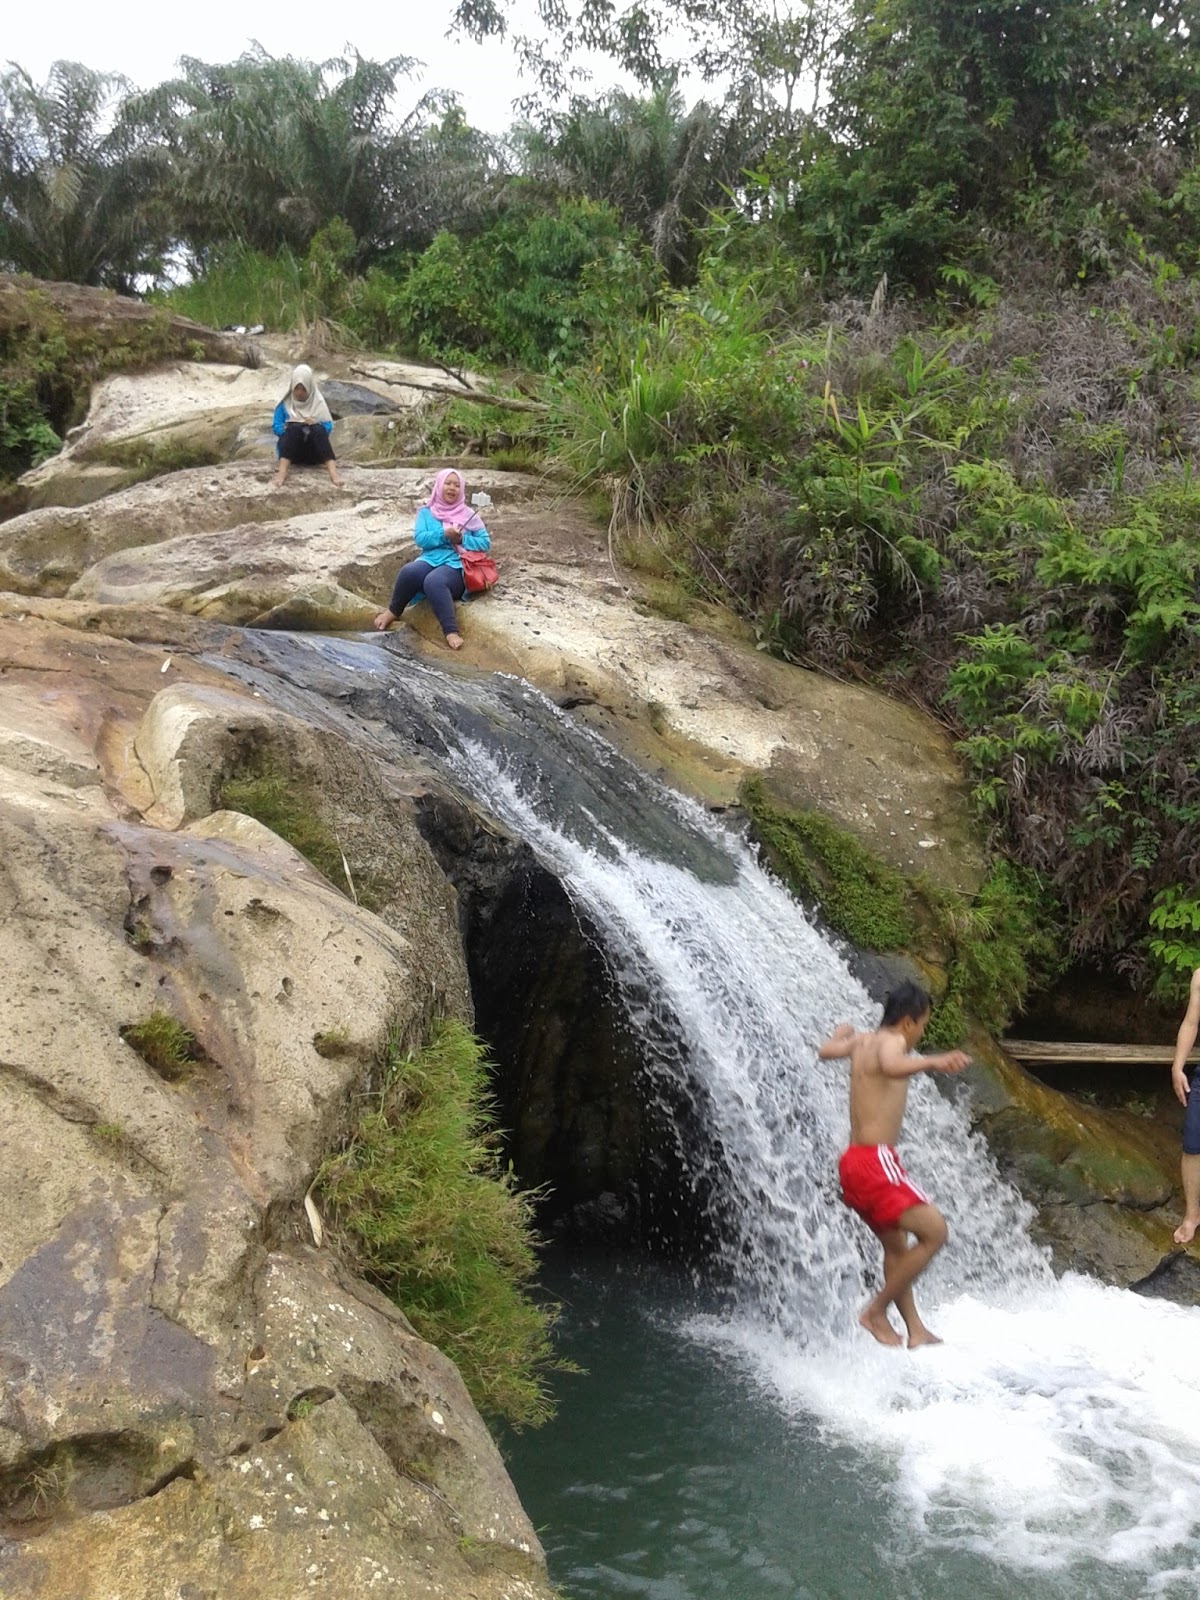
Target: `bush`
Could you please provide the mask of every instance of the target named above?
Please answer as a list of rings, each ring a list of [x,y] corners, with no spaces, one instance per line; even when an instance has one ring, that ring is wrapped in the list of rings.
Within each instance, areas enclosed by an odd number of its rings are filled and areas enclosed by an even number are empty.
[[[483,1048],[462,1024],[446,1020],[435,1029],[427,1046],[415,1055],[403,1055],[396,1035],[388,1040],[382,1088],[342,1152],[322,1165],[316,1185],[365,1275],[395,1300],[421,1335],[454,1359],[479,1409],[516,1426],[540,1424],[553,1414],[545,1376],[558,1366],[549,1341],[555,1308],[533,1302],[526,1291],[536,1272],[535,1239],[531,1229],[532,1194],[518,1192],[512,1173],[498,1162]]]
[[[1160,268],[1047,301],[962,272],[922,325],[911,307],[827,305],[822,322],[786,275],[751,260],[732,272],[726,232],[716,227],[695,288],[665,297],[655,320],[645,319],[549,386],[556,455],[581,483],[604,488],[628,523],[626,556],[681,570],[700,591],[745,615],[763,646],[792,660],[904,687],[953,728],[993,843],[1062,906],[1070,956],[1115,965],[1141,986],[1162,970],[1165,946],[1150,943],[1147,917],[1156,897],[1195,879],[1194,828],[1200,820],[1200,558],[1194,536],[1200,497],[1189,453],[1200,439],[1200,388],[1195,381],[1200,285]]]

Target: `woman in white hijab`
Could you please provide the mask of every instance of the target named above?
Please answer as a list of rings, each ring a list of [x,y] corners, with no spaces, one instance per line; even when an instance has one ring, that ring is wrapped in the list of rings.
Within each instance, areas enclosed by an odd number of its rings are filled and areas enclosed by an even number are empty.
[[[309,365],[301,364],[294,368],[288,390],[275,409],[273,420],[273,431],[277,437],[278,467],[272,485],[279,488],[285,483],[291,464],[324,465],[334,486],[342,487],[330,438],[332,418]]]

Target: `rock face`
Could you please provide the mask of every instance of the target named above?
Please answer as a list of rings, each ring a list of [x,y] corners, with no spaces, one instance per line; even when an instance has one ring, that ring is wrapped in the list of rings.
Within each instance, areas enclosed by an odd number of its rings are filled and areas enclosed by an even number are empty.
[[[369,759],[239,693],[217,673],[175,656],[164,690],[163,649],[92,638],[30,619],[0,623],[0,954],[9,982],[0,1024],[0,1372],[0,1590],[46,1600],[119,1593],[123,1600],[254,1595],[542,1597],[548,1595],[540,1548],[453,1366],[413,1334],[400,1312],[313,1244],[301,1204],[317,1164],[346,1128],[367,1060],[390,1025],[416,1038],[434,1006],[468,1006],[452,893],[410,818]],[[362,875],[392,887],[364,911],[260,823],[211,807],[222,776],[262,750],[316,790],[345,825],[341,845]],[[195,1044],[168,1072],[129,1029],[159,1016],[184,1025]],[[349,1042],[333,1056],[314,1043],[335,1030]]]

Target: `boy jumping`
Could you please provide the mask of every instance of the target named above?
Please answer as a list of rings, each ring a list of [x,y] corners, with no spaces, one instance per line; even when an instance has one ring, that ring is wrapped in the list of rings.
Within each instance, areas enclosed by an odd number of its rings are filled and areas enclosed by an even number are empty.
[[[857,1033],[849,1024],[840,1025],[819,1050],[821,1060],[850,1059],[850,1105],[851,1143],[838,1161],[843,1199],[879,1237],[884,1251],[884,1286],[862,1311],[859,1322],[880,1343],[897,1347],[902,1343],[887,1314],[894,1303],[908,1331],[908,1349],[942,1342],[925,1327],[916,1310],[911,1285],[947,1240],[948,1230],[940,1211],[909,1180],[894,1151],[905,1110],[909,1078],[920,1071],[961,1072],[972,1059],[959,1050],[925,1057],[911,1053],[925,1031],[931,1010],[929,995],[914,983],[904,982],[888,996],[878,1031]],[[908,1234],[914,1235],[917,1243],[909,1245]]]

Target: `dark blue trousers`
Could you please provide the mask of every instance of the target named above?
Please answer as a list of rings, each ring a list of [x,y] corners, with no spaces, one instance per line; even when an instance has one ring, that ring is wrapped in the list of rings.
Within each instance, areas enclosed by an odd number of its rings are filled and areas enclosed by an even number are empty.
[[[422,591],[435,614],[444,634],[458,632],[454,603],[465,594],[465,576],[461,568],[450,564],[434,565],[420,558],[403,566],[396,578],[388,608],[394,616],[400,617],[407,606]]]

